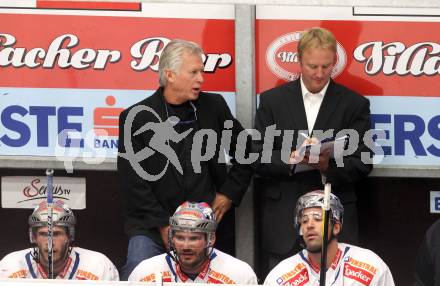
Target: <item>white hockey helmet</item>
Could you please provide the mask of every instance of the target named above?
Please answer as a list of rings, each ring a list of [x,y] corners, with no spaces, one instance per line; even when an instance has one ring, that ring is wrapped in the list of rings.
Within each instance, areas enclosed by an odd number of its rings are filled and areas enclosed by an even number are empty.
[[[300,232],[300,220],[303,213],[304,209],[315,207],[322,208],[324,203],[324,190],[316,190],[307,193],[300,197],[297,202],[294,213],[294,225],[296,229]],[[339,222],[342,228],[343,221],[343,217],[344,209],[338,197],[332,193],[330,195],[330,206],[331,214],[330,219],[335,222]]]
[[[76,220],[74,215],[71,209],[61,200],[58,200],[53,203],[52,216],[52,220],[53,226],[57,226],[66,227],[69,237],[69,241],[72,242],[74,241],[75,233],[75,226]],[[30,215],[28,220],[29,226],[29,234],[31,243],[35,243],[33,234],[33,230],[37,228],[47,226],[48,211],[47,202],[43,200],[34,210],[32,214]]]
[[[201,232],[207,234],[208,247],[212,247],[213,243],[213,239],[217,226],[214,212],[208,204],[204,202],[197,203],[188,201],[183,203],[176,209],[175,213],[171,216],[169,220],[170,228],[170,245],[175,231]]]

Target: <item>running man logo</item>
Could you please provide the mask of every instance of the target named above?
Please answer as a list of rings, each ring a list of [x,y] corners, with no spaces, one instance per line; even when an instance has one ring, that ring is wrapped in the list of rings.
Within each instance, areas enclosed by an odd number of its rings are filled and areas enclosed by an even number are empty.
[[[119,126],[118,128],[119,121],[119,117],[120,113],[125,109],[123,108],[119,108],[113,107],[117,101],[114,96],[110,95],[106,97],[106,104],[111,107],[99,107],[94,109],[94,126],[93,130],[96,136],[118,136]]]

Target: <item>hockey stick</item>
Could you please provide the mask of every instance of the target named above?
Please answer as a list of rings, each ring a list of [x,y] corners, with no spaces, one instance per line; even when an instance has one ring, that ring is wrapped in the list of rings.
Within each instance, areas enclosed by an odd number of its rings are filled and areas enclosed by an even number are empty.
[[[47,215],[48,237],[48,278],[50,279],[54,279],[53,266],[53,232],[52,227],[53,219],[52,214],[53,216],[53,176],[54,170],[52,169],[48,169],[46,170],[47,182]]]
[[[323,213],[323,232],[322,243],[321,260],[320,275],[319,286],[325,286],[326,284],[327,259],[327,255],[328,233],[328,228],[330,212],[330,200],[331,188],[331,184],[326,183],[324,187],[324,198],[322,211]]]

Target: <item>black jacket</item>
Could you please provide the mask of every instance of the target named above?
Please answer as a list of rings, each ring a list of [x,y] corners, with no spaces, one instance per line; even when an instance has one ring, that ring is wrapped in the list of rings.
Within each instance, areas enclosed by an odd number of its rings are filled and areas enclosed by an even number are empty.
[[[308,133],[307,119],[302,95],[300,79],[263,92],[260,97],[260,104],[256,114],[255,127],[262,135],[268,126],[275,125],[277,130],[282,130],[281,135],[274,137],[272,155],[269,163],[259,162],[255,164],[256,172],[260,175],[255,184],[258,193],[260,205],[262,245],[265,250],[275,254],[284,255],[291,251],[295,243],[296,232],[293,225],[295,203],[300,196],[310,191],[323,188],[320,172],[316,170],[292,174],[290,165],[285,163],[291,152],[287,148],[287,154],[282,154],[283,138],[286,130],[294,131],[290,142],[294,151],[303,142],[304,138],[297,139],[300,131]],[[369,152],[363,141],[364,134],[370,127],[370,112],[368,99],[343,86],[336,83],[331,80],[325,95],[313,128],[313,136],[317,136],[314,131],[318,130],[325,131],[333,129],[333,136],[343,129],[353,129],[358,132],[360,141],[357,150],[351,155],[343,158],[344,167],[337,167],[335,160],[330,160],[327,178],[327,182],[332,183],[332,190],[340,199],[342,203],[355,202],[356,198],[353,183],[366,176],[372,170],[372,165],[365,164],[360,160],[361,152]],[[261,140],[254,141],[253,152],[262,153],[263,148],[264,136]]]
[[[155,181],[148,181],[139,176],[126,158],[120,156],[126,152],[127,147],[124,143],[124,124],[129,113],[134,107],[145,106],[154,110],[163,122],[167,119],[164,98],[160,87],[153,95],[123,111],[120,116],[119,125],[119,138],[118,147],[119,153],[117,161],[118,171],[120,179],[125,220],[125,231],[129,237],[140,234],[147,235],[161,245],[162,243],[157,227],[168,225],[169,218],[183,201],[203,201],[211,203],[215,197],[215,193],[219,192],[230,198],[235,206],[239,204],[246,190],[252,175],[252,169],[247,165],[239,165],[232,159],[233,164],[228,173],[226,163],[219,163],[219,157],[224,155],[224,151],[218,151],[225,120],[232,120],[233,124],[232,131],[232,140],[229,154],[233,157],[235,153],[236,140],[239,133],[243,131],[241,124],[233,117],[225,101],[221,95],[201,92],[198,99],[192,102],[196,106],[198,129],[209,129],[216,132],[216,151],[214,156],[208,160],[202,169],[207,173],[208,179],[206,184],[195,189],[185,189],[183,178],[171,162],[161,178]],[[159,122],[158,117],[148,110],[143,110],[134,117],[129,137],[132,143],[134,154],[148,146],[153,132],[144,132],[136,136],[132,134],[148,122]],[[143,170],[149,174],[159,174],[166,166],[167,158],[159,152],[155,152],[140,163]],[[206,148],[206,139],[203,144]]]

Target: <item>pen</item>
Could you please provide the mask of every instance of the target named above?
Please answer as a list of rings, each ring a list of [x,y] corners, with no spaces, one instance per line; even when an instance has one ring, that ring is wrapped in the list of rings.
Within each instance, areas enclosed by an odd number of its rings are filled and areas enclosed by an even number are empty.
[[[304,137],[304,138],[309,139],[310,139],[308,135],[302,132],[300,132],[298,133]]]

